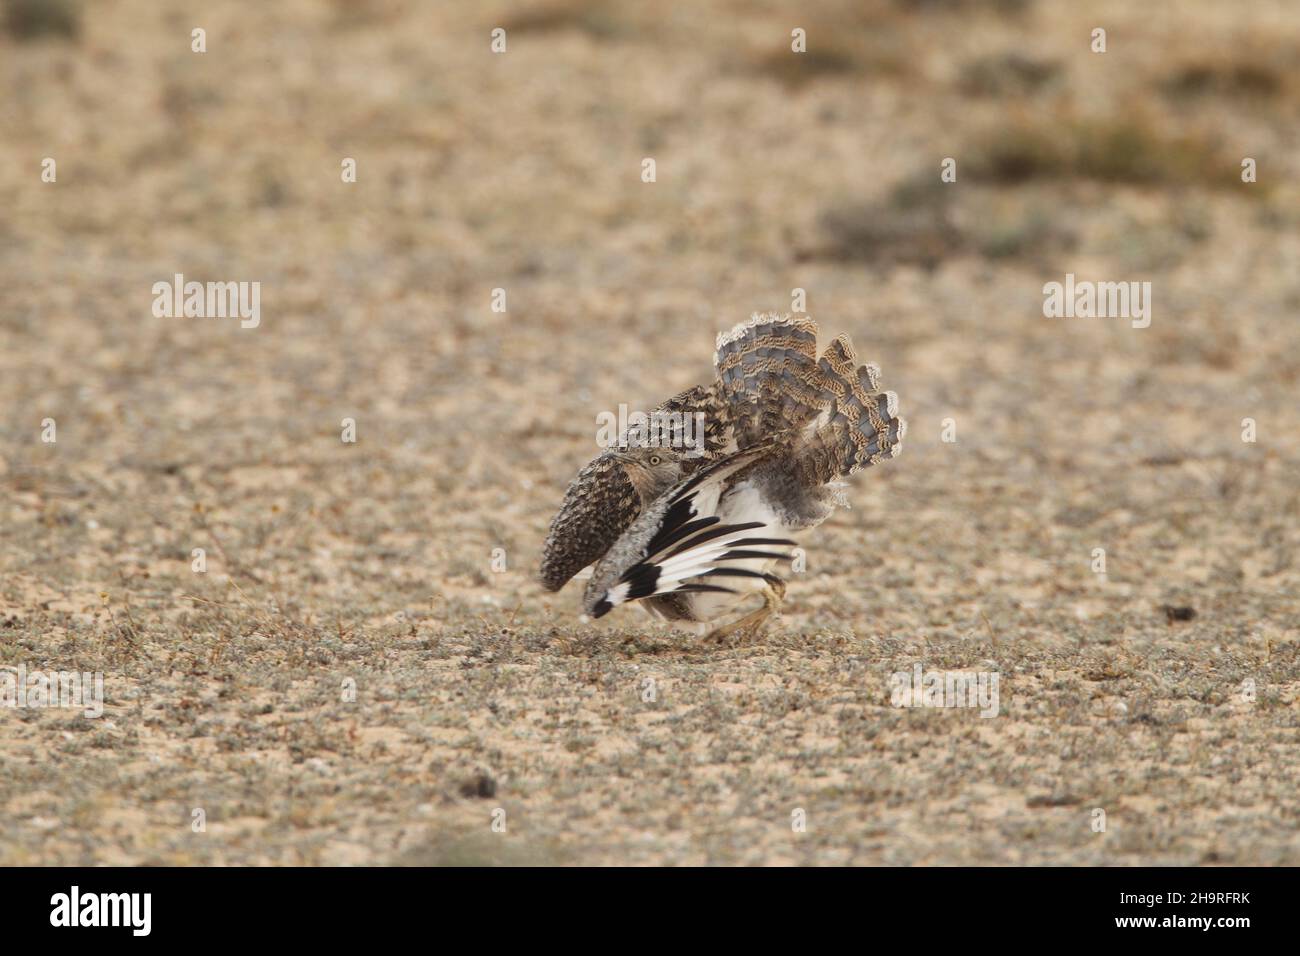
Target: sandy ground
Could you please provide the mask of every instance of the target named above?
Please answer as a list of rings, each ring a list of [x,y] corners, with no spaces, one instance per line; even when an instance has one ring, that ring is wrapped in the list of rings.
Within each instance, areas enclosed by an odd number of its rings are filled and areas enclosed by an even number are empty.
[[[290,2],[263,5],[103,0],[42,33],[8,0],[0,60],[0,666],[104,673],[104,716],[52,708],[0,708],[0,863],[146,864],[636,863],[641,864],[1300,864],[1300,491],[1300,116],[1300,17],[1288,2],[1168,4],[889,0],[821,5],[815,17],[793,4]],[[855,478],[852,504],[813,535],[777,626],[723,648],[654,627],[632,609],[583,623],[576,586],[548,595],[532,580],[542,537],[570,476],[594,453],[598,412],[646,407],[709,376],[713,334],[758,309],[787,310],[798,287],[827,338],[845,330],[898,393],[911,430],[901,457]],[[1088,280],[1152,282],[1152,321],[1044,318],[1042,286],[1069,273]],[[1000,713],[891,707],[889,675],[915,667],[998,674]],[[153,284],[178,272],[195,281],[260,281],[261,321],[153,316]],[[1088,49],[1095,26],[1108,29],[1107,53]],[[1241,183],[1242,158],[1257,160],[1259,182]],[[793,28],[807,30],[808,53],[790,52]],[[190,52],[193,28],[207,30],[207,53]],[[957,182],[939,180],[944,157],[957,159]],[[507,52],[488,49],[496,26],[507,29]]]

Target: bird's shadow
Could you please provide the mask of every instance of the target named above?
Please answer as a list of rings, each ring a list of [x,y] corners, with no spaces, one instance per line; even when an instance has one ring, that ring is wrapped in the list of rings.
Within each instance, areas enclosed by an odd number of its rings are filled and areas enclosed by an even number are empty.
[[[621,629],[616,631],[579,633],[556,644],[556,650],[570,656],[591,658],[613,656],[630,658],[648,656],[675,656],[689,658],[711,658],[739,649],[755,649],[770,645],[769,638],[786,635],[767,628],[754,632],[739,632],[720,639],[714,639],[684,630],[665,630]]]

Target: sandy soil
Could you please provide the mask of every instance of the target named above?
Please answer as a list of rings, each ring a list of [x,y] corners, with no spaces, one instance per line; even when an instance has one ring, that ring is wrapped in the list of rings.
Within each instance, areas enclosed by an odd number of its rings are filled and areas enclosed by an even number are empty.
[[[289,2],[262,5],[104,0],[36,37],[7,0],[0,59],[0,667],[104,672],[105,712],[0,707],[0,863],[1300,864],[1300,492],[1300,117],[1300,18],[1290,3],[1185,1],[1158,16],[1130,3],[964,0],[796,4]],[[646,407],[709,376],[713,334],[758,309],[788,309],[798,287],[826,337],[845,330],[898,394],[911,431],[900,459],[856,477],[852,503],[816,533],[778,624],[756,638],[711,648],[629,611],[583,623],[574,586],[551,596],[532,580],[543,535],[568,479],[594,452],[598,412]],[[998,674],[1000,713],[891,707],[889,675],[916,666]],[[1152,283],[1152,321],[1044,318],[1042,287],[1065,277]],[[178,273],[197,281],[260,281],[262,321],[154,316],[152,284]],[[1242,157],[1257,159],[1259,182],[1241,183]],[[1088,49],[1095,26],[1108,29],[1107,53]],[[794,27],[807,30],[808,53],[789,51]],[[190,52],[193,28],[207,29],[207,53]],[[944,157],[957,159],[957,182],[939,180]],[[488,48],[496,26],[507,29],[507,53]]]

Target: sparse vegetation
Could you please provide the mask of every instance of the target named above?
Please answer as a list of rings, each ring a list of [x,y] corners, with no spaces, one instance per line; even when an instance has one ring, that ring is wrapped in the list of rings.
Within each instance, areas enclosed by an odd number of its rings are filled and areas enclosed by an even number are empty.
[[[880,265],[911,264],[933,268],[946,258],[959,253],[963,246],[963,238],[954,220],[950,203],[940,200],[907,204],[896,200],[884,203],[849,203],[832,205],[823,211],[819,220],[821,239],[805,254],[812,258],[827,258],[838,261],[861,261]]]
[[[1280,94],[1285,88],[1284,72],[1266,59],[1252,59],[1244,56],[1236,59],[1202,60],[1183,64],[1169,74],[1162,87],[1165,94],[1174,99],[1196,99],[1208,96],[1220,96],[1251,99],[1268,100]],[[1300,50],[1290,50],[1290,56],[1300,55]]]
[[[542,0],[515,10],[501,23],[508,33],[524,34],[576,30],[597,39],[604,40],[628,36],[636,32],[636,19],[618,7],[598,0]]]
[[[964,91],[977,96],[1004,96],[1032,94],[1044,88],[1058,78],[1061,72],[1059,63],[1031,57],[1014,51],[974,59],[963,65],[959,82]]]
[[[30,40],[48,37],[71,39],[77,37],[80,31],[81,11],[81,0],[3,0],[3,15],[4,25],[10,35],[19,40]]]
[[[985,134],[972,152],[967,153],[967,168],[983,180],[1008,186],[1047,177],[1062,183],[1074,179],[1156,186],[1198,186],[1214,188],[1234,188],[1238,181],[1234,162],[1223,155],[1219,142],[1207,135],[1198,136],[1161,133],[1158,123],[1133,117],[1114,118],[1062,119],[1045,117],[1038,123],[1018,122]]]
[[[891,0],[897,8],[911,12],[934,12],[946,14],[968,14],[988,12],[1017,17],[1033,8],[1033,0]]]
[[[819,217],[817,238],[803,251],[806,258],[868,263],[879,266],[916,265],[929,270],[952,258],[973,253],[992,260],[1020,259],[1029,264],[1076,246],[1077,234],[1055,213],[1047,197],[1025,191],[991,190],[978,187],[955,190],[932,175],[907,179],[895,187],[884,202],[844,202],[826,207]]]

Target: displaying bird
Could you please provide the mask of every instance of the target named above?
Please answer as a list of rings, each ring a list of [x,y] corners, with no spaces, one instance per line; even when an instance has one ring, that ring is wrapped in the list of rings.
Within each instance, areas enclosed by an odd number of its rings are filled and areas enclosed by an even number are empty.
[[[584,612],[598,618],[619,605],[636,601],[656,617],[678,622],[711,622],[729,612],[749,594],[760,593],[764,602],[756,610],[710,632],[714,639],[761,624],[780,607],[786,583],[773,569],[791,559],[795,536],[821,524],[837,506],[847,506],[843,478],[898,453],[905,430],[894,392],[879,390],[879,367],[858,364],[848,336],[842,333],[817,357],[817,324],[805,315],[757,314],[717,337],[714,382],[688,390],[661,404],[650,420],[666,425],[656,434],[644,428],[628,429],[618,443],[584,467],[569,486],[544,545],[539,579],[546,589],[557,592],[580,570],[595,563],[583,596]],[[684,422],[703,421],[703,433],[687,444]]]

